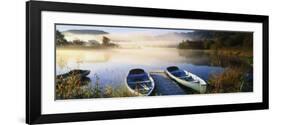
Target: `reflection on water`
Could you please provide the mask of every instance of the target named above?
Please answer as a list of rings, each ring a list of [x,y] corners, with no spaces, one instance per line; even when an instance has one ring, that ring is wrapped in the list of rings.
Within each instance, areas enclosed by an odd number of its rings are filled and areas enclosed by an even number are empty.
[[[93,49],[81,50],[57,49],[56,54],[56,73],[61,74],[65,73],[73,69],[79,69],[90,70],[91,72],[88,76],[93,81],[95,81],[95,74],[99,75],[101,86],[109,85],[114,86],[119,86],[124,84],[126,76],[129,70],[133,68],[142,68],[148,72],[152,71],[156,71],[163,70],[169,66],[175,65],[192,72],[207,81],[211,73],[218,73],[223,71],[223,68],[210,65],[211,59],[209,52],[198,50],[179,50],[175,48],[152,48],[130,49],[123,49],[117,48],[115,49]]]

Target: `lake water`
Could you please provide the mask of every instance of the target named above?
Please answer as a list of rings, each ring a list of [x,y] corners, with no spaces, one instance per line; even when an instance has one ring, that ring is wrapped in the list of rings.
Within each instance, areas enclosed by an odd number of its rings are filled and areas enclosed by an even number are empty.
[[[91,72],[88,76],[91,80],[93,85],[96,80],[95,74],[99,77],[99,82],[101,86],[111,85],[111,86],[115,87],[124,85],[126,76],[131,69],[136,68],[141,68],[149,72],[157,71],[161,71],[165,70],[169,66],[177,66],[193,73],[197,75],[207,81],[211,73],[219,73],[223,71],[223,68],[215,66],[210,66],[211,58],[209,52],[198,50],[181,50],[174,48],[145,48],[127,49],[115,48],[113,49],[84,49],[86,50],[76,49],[71,50],[69,49],[57,49],[56,54],[56,71],[57,75],[68,72],[73,69],[81,69],[90,70]]]

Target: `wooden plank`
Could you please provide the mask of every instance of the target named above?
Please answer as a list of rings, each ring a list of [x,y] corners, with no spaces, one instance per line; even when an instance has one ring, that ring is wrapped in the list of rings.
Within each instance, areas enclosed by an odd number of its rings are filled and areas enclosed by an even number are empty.
[[[151,77],[154,79],[155,85],[155,91],[157,95],[185,95],[186,93],[180,86],[169,78],[168,77],[164,72],[150,72]]]

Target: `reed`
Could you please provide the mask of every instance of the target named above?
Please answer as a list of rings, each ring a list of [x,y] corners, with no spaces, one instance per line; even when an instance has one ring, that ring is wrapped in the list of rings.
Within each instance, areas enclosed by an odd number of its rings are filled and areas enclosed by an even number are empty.
[[[217,74],[213,74],[210,76],[209,83],[210,88],[208,92],[211,93],[221,93],[236,92],[240,92],[240,88],[243,82],[243,71],[239,68],[234,67],[232,68],[227,68],[223,73]]]
[[[91,98],[98,97],[100,96],[99,92],[100,93],[99,83],[97,81],[95,86],[90,86],[87,84],[91,81],[84,81],[83,78],[73,74],[70,74],[70,76],[66,78],[61,77],[56,79],[55,92],[55,99],[68,99],[87,98]]]
[[[130,97],[137,96],[135,95],[128,90],[125,86],[121,86],[115,87],[114,88],[111,86],[107,85],[104,90],[104,97],[108,98],[115,97]]]
[[[246,87],[246,90],[245,90],[245,86],[248,86],[252,84],[248,81],[247,80],[247,74],[251,72],[253,61],[252,53],[247,51],[229,50],[230,51],[224,50],[222,51],[214,51],[213,53],[212,64],[224,67],[226,69],[221,73],[217,74],[211,74],[208,81],[209,85],[207,91],[207,93],[224,93],[237,92],[241,92],[243,87],[244,88],[243,92],[244,91],[252,91],[251,87]]]
[[[55,89],[56,94],[55,98],[59,100],[68,99],[77,99],[96,98],[103,98],[122,97],[128,97],[137,96],[133,94],[124,86],[113,87],[109,85],[108,85],[104,87],[101,87],[99,81],[100,83],[100,80],[97,74],[95,74],[95,80],[93,85],[91,84],[88,85],[88,84],[82,83],[86,81],[83,81],[80,77],[73,75],[75,74],[69,74],[71,75],[67,78],[57,78],[56,81],[56,91]],[[88,81],[89,84],[91,81]]]

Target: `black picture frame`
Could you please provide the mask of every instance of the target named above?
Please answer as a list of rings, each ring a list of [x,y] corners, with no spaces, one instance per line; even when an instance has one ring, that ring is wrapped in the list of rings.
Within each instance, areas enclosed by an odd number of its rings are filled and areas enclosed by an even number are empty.
[[[96,120],[112,119],[146,117],[157,116],[178,115],[186,114],[209,113],[218,112],[241,111],[248,110],[269,109],[269,82],[268,78],[269,74],[268,54],[269,42],[269,20],[268,16],[258,15],[236,14],[209,12],[190,11],[176,10],[160,9],[146,8],[128,7],[112,6],[69,3],[56,2],[28,1],[26,4],[26,123],[28,124],[51,123],[81,121]],[[41,42],[41,11],[77,12],[82,13],[96,13],[103,14],[126,15],[157,17],[167,17],[172,18],[193,19],[215,20],[226,21],[230,21],[253,22],[262,23],[262,42],[263,49],[262,60],[263,68],[262,66],[263,74],[263,91],[262,102],[258,103],[250,103],[232,104],[203,106],[181,107],[158,108],[150,109],[127,110],[95,112],[60,114],[53,114],[43,115],[41,112]]]

